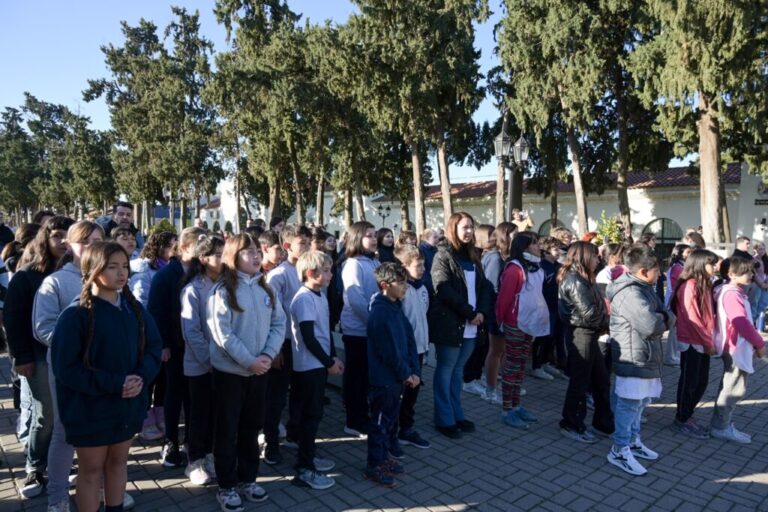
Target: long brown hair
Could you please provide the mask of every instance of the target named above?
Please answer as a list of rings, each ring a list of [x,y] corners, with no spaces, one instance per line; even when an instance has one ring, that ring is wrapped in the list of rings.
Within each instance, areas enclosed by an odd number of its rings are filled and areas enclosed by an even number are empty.
[[[236,294],[238,283],[237,256],[240,251],[248,249],[253,245],[261,252],[260,246],[248,233],[243,233],[233,236],[226,240],[224,247],[222,258],[222,270],[220,278],[227,292],[228,298],[228,303],[231,309],[238,312],[244,311],[237,301]],[[267,284],[265,274],[261,273],[258,283],[270,297],[273,310],[275,307],[275,296],[270,286]]]
[[[67,231],[71,225],[75,223],[73,219],[63,216],[55,216],[48,219],[44,225],[38,231],[34,239],[29,243],[25,249],[25,255],[22,259],[24,263],[29,262],[34,270],[41,273],[47,273],[51,272],[55,269],[58,259],[50,250],[49,239],[54,231]]]
[[[516,224],[509,222],[502,222],[496,226],[495,230],[496,246],[503,260],[506,261],[510,258],[511,252],[511,243],[518,229]]]
[[[21,257],[22,254],[25,248],[34,238],[41,227],[39,224],[31,223],[26,223],[21,225],[15,234],[14,240],[6,244],[0,254],[0,259],[6,261],[12,256]]]
[[[598,254],[598,250],[596,246],[590,242],[576,241],[571,244],[568,250],[565,261],[558,274],[558,283],[563,281],[568,272],[575,272],[591,284],[595,284],[595,271],[589,267],[589,262],[592,257],[597,258]]]
[[[90,360],[90,349],[94,335],[95,323],[92,287],[101,273],[107,268],[110,258],[117,253],[125,256],[126,261],[130,261],[130,257],[122,246],[114,242],[93,242],[85,248],[81,262],[81,267],[83,286],[80,297],[79,307],[87,309],[88,315],[88,329],[85,346],[83,353],[83,364],[88,368],[92,368]],[[141,306],[132,293],[127,283],[120,292],[136,316],[139,326],[139,334],[137,342],[138,348],[138,357],[139,363],[143,359],[146,341],[145,334],[145,322]]]
[[[694,280],[697,287],[700,293],[698,306],[701,311],[707,311],[712,313],[713,309],[712,298],[712,277],[706,272],[706,264],[716,265],[719,257],[714,253],[705,249],[695,249],[685,261],[684,268],[677,280],[674,292],[671,298],[670,307],[672,311],[677,312],[677,291],[689,280]]]
[[[356,257],[365,254],[366,250],[363,248],[362,241],[368,229],[375,229],[375,227],[370,223],[366,221],[359,221],[351,225],[349,229],[345,234],[345,250],[347,258]]]
[[[492,225],[484,224],[480,224],[475,229],[475,244],[477,249],[481,255],[496,248],[496,242],[495,229]]]
[[[468,255],[475,264],[479,264],[479,259],[475,245],[474,235],[470,242],[465,244],[460,241],[458,234],[458,224],[464,219],[469,219],[474,227],[476,224],[473,218],[469,213],[463,212],[456,212],[449,217],[446,229],[446,238],[454,251],[459,251],[463,248],[466,247]]]

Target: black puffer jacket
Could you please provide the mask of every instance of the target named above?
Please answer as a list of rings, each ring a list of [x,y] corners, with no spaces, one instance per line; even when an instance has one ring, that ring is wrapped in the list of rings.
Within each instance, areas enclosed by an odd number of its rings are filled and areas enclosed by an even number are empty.
[[[570,270],[559,285],[558,311],[560,319],[567,325],[574,327],[590,329],[598,332],[607,331],[609,320],[603,298],[596,286],[591,284],[577,273]]]
[[[485,277],[481,264],[475,264],[476,278],[475,284],[476,302],[477,306],[473,308],[469,303],[467,285],[463,270],[459,261],[460,255],[450,247],[439,247],[438,251],[434,258],[431,273],[435,294],[428,313],[429,321],[429,337],[431,342],[437,345],[462,346],[465,323],[473,319],[477,313],[482,313],[487,320],[493,309],[492,287]]]

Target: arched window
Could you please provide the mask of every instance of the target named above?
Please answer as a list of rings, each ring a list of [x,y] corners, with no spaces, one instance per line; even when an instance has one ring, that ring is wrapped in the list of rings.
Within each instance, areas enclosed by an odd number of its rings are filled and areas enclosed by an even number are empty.
[[[643,229],[642,234],[650,233],[654,235],[657,243],[655,251],[660,258],[665,259],[669,257],[675,244],[681,241],[683,237],[683,230],[674,220],[667,218],[658,218],[647,224]]]
[[[550,231],[556,227],[566,227],[560,220],[556,220],[553,227],[552,219],[548,219],[548,220],[542,223],[538,230],[538,235],[541,237],[550,236]]]

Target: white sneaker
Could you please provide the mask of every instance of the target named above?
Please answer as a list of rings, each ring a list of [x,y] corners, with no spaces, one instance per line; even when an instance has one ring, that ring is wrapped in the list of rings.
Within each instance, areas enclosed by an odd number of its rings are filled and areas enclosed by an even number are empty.
[[[72,488],[76,487],[77,479],[77,475],[76,473],[74,474],[70,474],[68,478],[69,486],[71,488]]]
[[[206,470],[213,480],[216,478],[216,474],[214,461],[214,457],[212,453],[205,454],[205,466]]]
[[[548,363],[545,363],[542,367],[543,370],[550,375],[556,378],[565,379],[567,380],[567,377],[562,371]]]
[[[732,422],[726,429],[710,429],[710,435],[715,438],[731,441],[743,444],[751,444],[751,436],[736,429]]]
[[[203,486],[211,482],[212,479],[206,468],[206,462],[205,458],[201,458],[190,463],[186,467],[185,474],[193,485],[198,486]]]
[[[326,489],[331,487],[335,484],[335,480],[317,471],[306,469],[301,469],[293,481],[297,485],[307,486],[313,489],[320,490]]]
[[[365,439],[367,438],[367,434],[355,429],[345,425],[344,429],[343,430],[346,434],[353,437]]]
[[[259,485],[254,482],[248,483],[242,483],[238,485],[238,493],[242,496],[248,501],[253,502],[261,502],[265,501],[268,497],[267,492]]]
[[[634,442],[630,444],[630,449],[633,455],[638,458],[649,460],[656,460],[659,458],[659,454],[645,446],[642,442],[639,435]]]
[[[487,387],[482,397],[483,399],[493,404],[501,404],[502,401],[497,389],[489,389]]]
[[[550,381],[554,380],[554,377],[548,373],[542,368],[537,368],[532,370],[531,375],[536,378],[538,379]]]
[[[528,395],[526,389],[521,387],[520,390],[520,397]]]
[[[135,505],[135,501],[130,494],[126,492],[124,495],[123,505],[123,509],[127,511],[133,509]]]
[[[324,473],[332,470],[336,466],[335,462],[329,459],[319,458],[321,457],[314,457],[313,461],[316,471]]]
[[[485,386],[481,383],[479,379],[468,383],[464,383],[462,389],[468,393],[477,395],[482,396],[485,391]]]
[[[617,452],[613,446],[606,458],[609,463],[618,467],[624,471],[632,475],[639,476],[645,475],[647,471],[635,458],[628,445]]]
[[[217,500],[220,505],[221,510],[224,512],[242,512],[244,509],[241,497],[240,496],[236,489],[222,489],[217,494]]]
[[[70,508],[69,497],[65,498],[67,499],[53,505],[47,505],[47,512],[70,512]]]

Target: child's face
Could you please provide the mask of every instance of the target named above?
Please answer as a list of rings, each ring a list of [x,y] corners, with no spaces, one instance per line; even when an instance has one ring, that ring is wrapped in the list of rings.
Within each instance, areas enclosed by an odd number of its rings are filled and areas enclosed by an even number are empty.
[[[365,251],[371,253],[376,251],[377,247],[377,242],[375,230],[372,228],[367,229],[363,238],[362,239],[362,246]]]
[[[173,248],[173,244],[175,243],[175,239],[170,244],[163,248],[160,254],[161,258],[167,261],[170,260],[172,254]]]
[[[306,236],[297,236],[292,239],[289,244],[285,244],[285,248],[289,255],[290,256],[297,259],[302,254],[309,250],[309,242]]]
[[[470,243],[474,238],[474,225],[471,219],[467,218],[462,218],[460,222],[458,223],[456,228],[457,232],[457,237],[460,242],[466,244]]]
[[[337,246],[337,242],[335,237],[329,237],[325,242],[324,247],[325,245],[325,250],[329,252],[333,252],[336,248]]]
[[[272,264],[276,264],[280,262],[281,258],[282,250],[279,244],[276,244],[271,246],[266,247],[262,245],[263,256],[264,260]]]
[[[417,258],[412,260],[405,268],[408,274],[412,279],[416,280],[420,279],[424,275],[425,269],[424,259]]]
[[[329,265],[323,265],[321,269],[318,270],[308,271],[308,284],[317,286],[321,288],[329,285],[332,277],[331,266]]]
[[[311,242],[311,249],[315,251],[325,251],[325,241],[323,240],[317,239],[313,239]]]
[[[68,242],[68,243],[73,254],[77,260],[81,259],[85,248],[93,242],[98,241],[103,241],[103,238],[98,230],[94,230],[91,234],[86,240],[79,242]]]
[[[51,253],[57,259],[62,257],[66,253],[67,247],[65,240],[67,232],[64,230],[52,230],[48,238],[48,246]]]
[[[641,269],[633,274],[636,277],[647,284],[651,285],[657,282],[660,274],[660,270],[658,266],[651,269]]]
[[[392,300],[401,300],[405,297],[408,285],[406,281],[397,281],[392,283],[382,283],[382,290],[384,295]]]
[[[393,234],[388,232],[383,236],[382,241],[382,245],[386,247],[392,247],[394,244],[394,238]]]
[[[136,250],[137,244],[136,240],[134,236],[129,234],[124,234],[126,235],[121,235],[116,238],[115,241],[124,248],[130,256]]]
[[[239,251],[237,255],[237,261],[236,265],[238,270],[253,277],[261,269],[262,255],[261,251],[257,245],[254,244]]]
[[[96,277],[95,282],[99,289],[112,291],[118,291],[122,289],[128,281],[129,271],[129,263],[127,257],[122,252],[118,252],[111,255],[108,261],[106,268]]]
[[[738,285],[749,285],[752,281],[753,275],[753,271],[749,271],[744,274],[737,276],[729,272],[730,283]]]
[[[705,266],[705,270],[708,276],[710,277],[714,276],[717,270],[715,266],[715,265],[707,263]]]
[[[215,253],[209,256],[203,256],[199,258],[201,262],[205,268],[206,272],[210,275],[218,276],[220,274],[222,266],[222,262],[223,248],[218,248]]]
[[[541,255],[541,251],[538,240],[534,240],[528,247],[528,248],[524,251],[532,255],[537,257]]]

